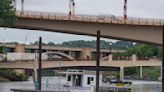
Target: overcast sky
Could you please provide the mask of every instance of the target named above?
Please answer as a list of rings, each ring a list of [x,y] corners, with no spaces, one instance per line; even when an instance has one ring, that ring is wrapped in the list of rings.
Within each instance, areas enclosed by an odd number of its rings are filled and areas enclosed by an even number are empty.
[[[11,41],[17,41],[21,43],[28,43],[33,42],[37,40],[39,36],[42,36],[44,42],[48,42],[51,41],[56,43],[60,43],[64,41],[75,40],[95,40],[95,38],[93,37],[84,36],[65,34],[61,33],[37,31],[22,30],[18,29],[0,28],[0,41],[6,41],[4,42]],[[76,6],[76,14],[80,14],[97,15],[103,15],[103,14],[107,15],[111,15],[122,16],[123,12],[123,1],[125,0],[75,0]],[[164,11],[163,13],[164,5],[164,0],[128,0],[128,16],[138,17],[153,18],[159,18],[164,19]],[[24,5],[25,10],[42,11],[51,12],[68,13],[68,1],[70,0],[25,0],[25,7]],[[20,9],[20,0],[17,0],[17,9]]]

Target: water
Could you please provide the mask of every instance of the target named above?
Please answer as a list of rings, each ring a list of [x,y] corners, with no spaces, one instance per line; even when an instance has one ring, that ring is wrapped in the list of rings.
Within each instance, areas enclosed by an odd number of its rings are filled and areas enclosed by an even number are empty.
[[[0,82],[0,92],[10,92],[10,89],[35,89],[34,84],[32,80],[32,79],[31,77],[28,81],[22,82]],[[158,82],[147,82],[135,81],[133,85],[134,91],[132,92],[160,92],[161,86],[162,85]],[[42,85],[43,89],[48,90],[46,89],[51,90],[59,90],[64,88],[60,87],[59,89],[59,86],[66,84],[66,79],[63,77],[60,78],[60,79],[57,77],[46,77],[48,78],[44,78],[42,79],[43,87]],[[64,89],[67,90],[69,89]],[[86,92],[88,91],[83,91]],[[76,92],[78,92],[77,90]]]

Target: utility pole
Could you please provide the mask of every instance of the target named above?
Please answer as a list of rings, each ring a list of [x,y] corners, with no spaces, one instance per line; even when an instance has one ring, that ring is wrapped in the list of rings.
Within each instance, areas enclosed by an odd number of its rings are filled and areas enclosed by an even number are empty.
[[[21,13],[25,12],[24,11],[24,0],[21,0]]]
[[[75,15],[75,4],[74,0],[69,0],[69,16],[74,15]]]
[[[124,21],[126,21],[127,17],[127,0],[124,0],[124,10],[123,11]]]
[[[39,63],[38,76],[38,90],[41,90],[42,89],[41,86],[42,88],[41,84],[42,70],[42,39],[43,38],[39,37],[39,62],[37,63]]]
[[[13,0],[13,8],[15,12],[16,10],[16,0]]]
[[[101,91],[99,89],[99,81],[100,77],[99,79],[100,73],[100,31],[97,31],[97,36],[96,49],[96,92],[97,92]]]
[[[74,0],[72,0],[72,8],[73,6],[72,11],[73,15],[75,15],[75,4]]]
[[[164,92],[164,24],[163,26],[163,35],[162,35],[163,37],[162,42],[163,40],[162,47],[162,92]]]

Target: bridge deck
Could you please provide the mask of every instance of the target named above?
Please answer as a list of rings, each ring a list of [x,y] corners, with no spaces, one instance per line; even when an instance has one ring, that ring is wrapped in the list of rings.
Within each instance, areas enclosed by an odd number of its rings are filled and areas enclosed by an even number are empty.
[[[112,62],[106,61],[101,61],[100,64],[100,66],[116,67],[129,67],[144,66],[161,66],[161,61],[138,61],[134,62],[130,61],[110,61]],[[43,69],[55,68],[60,67],[67,67],[82,66],[96,66],[96,62],[94,61],[53,61],[55,62],[51,61],[43,61],[42,65]],[[19,69],[33,69],[38,67],[37,63],[31,62],[10,62],[2,63],[1,61],[0,66],[0,68],[4,68]]]
[[[74,15],[70,16],[67,14],[58,13],[46,12],[31,11],[27,11],[21,12],[22,11],[17,11],[16,13],[17,17],[30,18],[41,19],[56,20],[69,20],[74,21],[89,22],[105,23],[120,24],[124,24],[139,25],[149,25],[160,26],[164,25],[164,20],[160,19],[141,18],[129,17],[128,19],[124,20],[123,17],[109,16],[105,16],[99,15],[101,16],[89,15]]]

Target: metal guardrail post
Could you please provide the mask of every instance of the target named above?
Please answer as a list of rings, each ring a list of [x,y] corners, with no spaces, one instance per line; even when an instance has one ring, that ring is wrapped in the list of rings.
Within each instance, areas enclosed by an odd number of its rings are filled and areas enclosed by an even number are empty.
[[[97,36],[96,49],[96,57],[97,55],[96,60],[96,92],[97,92],[101,91],[99,89],[99,82],[100,68],[100,31],[97,31]]]

